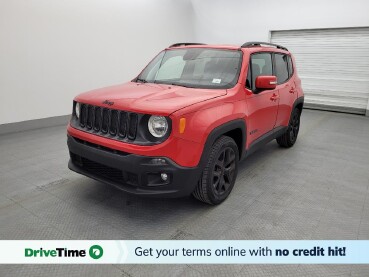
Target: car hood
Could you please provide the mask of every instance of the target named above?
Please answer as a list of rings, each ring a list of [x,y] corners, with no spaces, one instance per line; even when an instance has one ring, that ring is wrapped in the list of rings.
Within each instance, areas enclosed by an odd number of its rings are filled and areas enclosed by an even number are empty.
[[[138,83],[130,82],[125,84],[108,87],[87,92],[81,94],[75,98],[76,101],[97,106],[105,106],[114,109],[124,110],[152,114],[168,115],[176,111],[191,105],[227,94],[226,89],[201,89],[181,87],[180,86],[148,83]]]

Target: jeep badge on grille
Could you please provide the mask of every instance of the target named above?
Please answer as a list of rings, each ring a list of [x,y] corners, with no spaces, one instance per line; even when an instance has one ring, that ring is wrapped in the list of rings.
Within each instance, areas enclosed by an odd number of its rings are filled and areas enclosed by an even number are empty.
[[[106,100],[101,103],[106,104],[110,106],[111,106],[115,103],[114,102],[107,100]]]

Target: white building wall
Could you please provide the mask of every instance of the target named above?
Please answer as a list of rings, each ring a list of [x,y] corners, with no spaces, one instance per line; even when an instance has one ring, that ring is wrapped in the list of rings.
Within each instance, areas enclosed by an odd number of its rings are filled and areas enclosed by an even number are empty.
[[[261,0],[257,1],[243,0],[71,0],[60,1],[40,0],[0,0],[0,124],[71,114],[71,102],[74,96],[81,92],[96,88],[124,82],[133,78],[156,53],[171,43],[181,41],[193,41],[209,43],[226,43],[241,44],[246,41],[269,41],[269,30],[278,30],[369,26],[369,1],[361,0],[297,0]]]
[[[369,1],[364,0],[266,0],[250,1],[252,0],[191,0],[193,5],[194,12],[195,34],[197,41],[206,43],[239,44],[248,41],[269,41],[269,31],[276,30],[349,27],[369,26]]]
[[[72,98],[79,93],[92,89],[124,82],[133,78],[154,55],[171,43],[182,41],[192,41],[194,37],[191,21],[192,9],[191,3],[186,0],[106,0],[65,0],[61,1],[39,0],[0,0],[0,124],[71,114]]]

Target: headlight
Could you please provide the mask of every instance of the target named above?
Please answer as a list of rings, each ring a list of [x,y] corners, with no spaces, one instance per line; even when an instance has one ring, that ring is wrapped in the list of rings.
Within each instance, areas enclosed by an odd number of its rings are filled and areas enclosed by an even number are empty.
[[[168,123],[165,117],[163,116],[156,116],[154,115],[149,118],[148,125],[149,132],[155,137],[159,138],[164,137],[168,130]]]
[[[80,104],[77,102],[75,106],[75,114],[77,118],[78,119],[80,115]]]

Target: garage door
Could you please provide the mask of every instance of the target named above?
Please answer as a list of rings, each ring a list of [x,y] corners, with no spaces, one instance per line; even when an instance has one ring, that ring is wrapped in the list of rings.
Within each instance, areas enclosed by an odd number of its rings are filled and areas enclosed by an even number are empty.
[[[285,46],[294,54],[296,60],[298,73],[302,81],[303,88],[306,95],[305,99],[306,107],[347,112],[363,114],[368,110],[369,92],[369,28],[349,28],[345,29],[296,30],[290,31],[271,31],[271,42]]]

